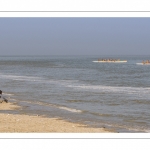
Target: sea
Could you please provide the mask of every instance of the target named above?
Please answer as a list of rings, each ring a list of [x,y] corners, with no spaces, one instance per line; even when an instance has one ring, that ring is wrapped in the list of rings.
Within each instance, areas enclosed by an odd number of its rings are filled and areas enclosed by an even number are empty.
[[[8,98],[9,102],[13,102],[23,107],[21,109],[11,110],[0,110],[1,113],[23,114],[32,115],[39,115],[45,117],[51,117],[66,120],[71,122],[80,123],[96,128],[103,127],[114,132],[125,133],[150,133],[150,65],[144,65],[138,64],[145,60],[149,60],[150,56],[138,56],[134,55],[128,56],[110,55],[82,56],[55,56],[0,56],[0,90],[2,90],[4,96]],[[92,62],[100,59],[104,59],[106,58],[125,60],[128,62],[124,63],[104,63]]]

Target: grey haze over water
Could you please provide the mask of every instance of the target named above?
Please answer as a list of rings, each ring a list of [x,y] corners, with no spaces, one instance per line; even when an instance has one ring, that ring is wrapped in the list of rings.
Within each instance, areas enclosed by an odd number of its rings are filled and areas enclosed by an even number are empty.
[[[150,44],[149,40],[150,38],[150,18],[72,18],[61,18],[0,18],[0,49],[1,55],[146,55],[150,54],[150,49],[149,51]]]

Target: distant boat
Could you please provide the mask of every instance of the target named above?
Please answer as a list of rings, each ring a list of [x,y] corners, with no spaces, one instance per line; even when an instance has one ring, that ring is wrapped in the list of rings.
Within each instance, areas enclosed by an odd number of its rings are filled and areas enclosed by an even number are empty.
[[[148,60],[144,61],[141,62],[143,63],[135,63],[138,65],[150,65],[150,61]]]
[[[93,62],[106,63],[126,63],[127,61],[127,60],[113,59],[98,59],[97,61],[93,61]]]

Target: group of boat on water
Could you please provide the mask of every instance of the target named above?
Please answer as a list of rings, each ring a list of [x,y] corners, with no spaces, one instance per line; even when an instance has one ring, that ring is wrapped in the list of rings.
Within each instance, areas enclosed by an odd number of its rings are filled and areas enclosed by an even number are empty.
[[[95,62],[103,62],[116,63],[126,63],[128,61],[126,60],[114,59],[110,58],[108,59],[99,59],[96,61],[92,61]],[[150,60],[147,60],[143,61],[140,63],[136,63],[139,64],[148,65],[146,64],[150,65]]]
[[[98,59],[98,62],[127,62],[127,60],[114,59],[109,59],[111,58],[107,59]]]
[[[150,64],[150,60],[145,60],[147,61],[142,61],[142,64]]]

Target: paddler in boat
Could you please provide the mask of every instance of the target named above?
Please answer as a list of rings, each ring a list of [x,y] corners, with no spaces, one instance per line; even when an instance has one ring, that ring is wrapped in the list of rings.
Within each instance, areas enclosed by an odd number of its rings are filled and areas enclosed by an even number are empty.
[[[149,60],[146,60],[146,64],[150,63],[149,62]]]
[[[141,62],[144,64],[150,64],[150,61],[148,60],[144,61]]]
[[[145,61],[142,61],[143,64],[145,64]]]

